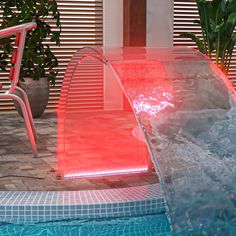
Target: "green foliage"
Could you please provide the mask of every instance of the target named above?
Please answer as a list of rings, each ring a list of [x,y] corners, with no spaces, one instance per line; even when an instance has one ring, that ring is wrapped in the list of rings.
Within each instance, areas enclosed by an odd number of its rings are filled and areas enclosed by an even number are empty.
[[[201,26],[203,38],[201,39],[193,33],[184,33],[180,35],[186,37],[190,38],[195,42],[198,47],[200,51],[206,54],[211,58],[214,51],[216,55],[215,60],[218,65],[227,75],[231,61],[233,50],[236,40],[236,34],[234,33],[234,29],[236,25],[236,0],[214,0],[210,1],[204,0],[196,0],[197,5],[199,13],[200,20],[195,20],[194,23]]]
[[[20,81],[27,77],[37,80],[42,77],[47,77],[52,84],[55,84],[55,79],[58,72],[56,68],[58,65],[58,60],[52,52],[49,44],[45,43],[46,38],[58,45],[60,44],[60,35],[61,31],[60,14],[58,10],[56,0],[1,0],[1,8],[3,11],[3,21],[1,25],[1,29],[7,27],[23,23],[35,21],[38,27],[34,30],[27,33],[24,54],[22,60],[22,65],[20,75]],[[0,57],[0,69],[4,69],[6,62],[5,62],[9,52],[10,48],[9,42],[0,42],[0,47],[5,51]],[[57,30],[52,30],[52,24],[56,25]]]
[[[9,38],[2,38],[4,39],[0,39],[0,53],[1,51],[0,56],[0,71],[6,71],[6,68],[8,64],[9,54],[10,53],[12,49],[11,44],[11,39]]]

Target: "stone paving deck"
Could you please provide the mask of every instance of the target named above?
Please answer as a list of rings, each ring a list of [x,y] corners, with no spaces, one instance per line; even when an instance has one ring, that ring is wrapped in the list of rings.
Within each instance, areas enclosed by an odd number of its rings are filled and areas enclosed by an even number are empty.
[[[36,159],[32,157],[31,147],[27,136],[23,118],[22,118],[16,113],[1,113],[0,118],[0,191],[53,191],[81,190],[96,189],[123,188],[127,187],[144,185],[157,183],[158,179],[155,172],[127,175],[91,178],[72,179],[62,180],[57,178],[57,172],[51,172],[51,168],[57,170],[56,148],[57,128],[57,118],[55,112],[47,112],[39,119],[35,119],[35,123],[38,136],[38,146],[39,158]]]

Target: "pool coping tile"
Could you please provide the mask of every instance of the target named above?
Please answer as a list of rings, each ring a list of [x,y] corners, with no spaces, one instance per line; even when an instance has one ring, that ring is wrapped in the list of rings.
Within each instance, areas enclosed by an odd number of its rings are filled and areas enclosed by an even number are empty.
[[[125,188],[98,190],[74,191],[55,191],[43,192],[21,191],[0,191],[0,222],[11,223],[28,223],[44,222],[67,219],[85,219],[98,218],[121,217],[166,213],[166,203],[164,199],[160,184],[151,184],[142,186]]]

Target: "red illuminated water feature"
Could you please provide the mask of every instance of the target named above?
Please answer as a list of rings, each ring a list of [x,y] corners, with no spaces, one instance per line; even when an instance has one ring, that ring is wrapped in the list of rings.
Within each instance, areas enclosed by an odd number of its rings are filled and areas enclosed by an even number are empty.
[[[150,119],[159,112],[167,107],[172,107],[173,92],[162,65],[160,62],[152,60],[144,60],[142,53],[137,55],[138,61],[126,60],[135,55],[126,54],[124,60],[113,60],[109,66],[114,70],[116,77],[109,75],[103,85],[103,94],[104,98],[102,106],[96,110],[92,109],[86,109],[77,108],[76,104],[80,102],[80,97],[83,92],[78,84],[83,80],[83,75],[81,71],[89,71],[89,68],[85,66],[94,61],[94,58],[90,60],[83,59],[83,63],[79,63],[80,54],[76,53],[69,65],[63,83],[58,113],[58,150],[57,154],[58,162],[58,168],[60,175],[66,178],[81,177],[90,177],[102,175],[108,175],[134,173],[147,171],[149,167],[149,161],[148,150],[142,137],[134,137],[133,132],[134,128],[138,125],[137,121],[143,116],[146,119]],[[111,102],[104,94],[109,93],[117,97],[118,100],[124,97],[122,91],[125,91],[133,110],[124,108],[123,106],[111,105],[107,109],[106,104]],[[93,68],[101,69],[102,64],[96,64]],[[85,77],[88,80],[94,77]],[[141,135],[142,131],[137,133]]]
[[[174,81],[178,81],[178,73],[184,73],[181,68],[186,68],[187,61],[199,64],[203,63],[208,64],[209,62],[203,55],[196,51],[185,48],[154,48],[150,49],[144,48],[111,48],[97,51],[92,50],[93,56],[101,62],[107,63],[109,68],[114,72],[116,78],[110,77],[103,82],[104,92],[103,96],[104,100],[100,108],[95,111],[86,109],[82,110],[77,108],[76,104],[82,102],[78,98],[84,95],[87,88],[79,85],[81,79],[86,78],[86,83],[90,83],[89,79],[94,80],[88,73],[95,71],[94,62],[92,68],[81,68],[78,63],[83,53],[77,52],[69,64],[62,86],[58,115],[59,120],[58,125],[58,169],[62,176],[69,177],[76,177],[100,175],[145,171],[148,167],[148,153],[145,144],[141,141],[133,137],[132,131],[137,125],[137,120],[139,125],[148,127],[151,120],[157,118],[157,114],[167,108],[175,109],[180,106],[184,96],[178,93],[178,99],[172,86]],[[120,93],[115,88],[107,85],[116,79],[125,93],[133,109],[135,116],[133,115],[132,111],[126,110],[123,107],[111,106],[107,110],[106,103],[105,93],[110,93],[111,97]],[[104,60],[103,55],[105,55],[108,60]],[[187,73],[192,70],[189,66]],[[99,70],[103,70],[101,64]],[[89,61],[84,59],[85,64]],[[217,68],[214,69],[217,74]],[[165,68],[169,68],[168,72]]]
[[[76,108],[75,104],[76,100],[79,101],[79,96],[81,91],[78,86],[78,82],[82,79],[79,75],[80,71],[83,71],[82,65],[78,64],[79,55],[75,55],[68,67],[63,83],[59,108],[58,113],[58,139],[57,148],[58,168],[60,175],[66,178],[81,177],[91,177],[95,176],[134,173],[143,172],[148,170],[149,164],[148,150],[144,142],[142,137],[136,137],[131,133],[138,124],[131,109],[126,110],[114,107],[107,109],[103,107],[96,110],[90,109],[91,110]],[[140,73],[140,77],[136,84],[136,89],[139,90],[143,77]],[[120,73],[125,72],[127,68],[122,69],[119,65],[113,67]],[[128,66],[136,71],[135,65],[129,64]],[[130,88],[135,90],[134,82]],[[136,103],[135,109],[139,106]],[[86,64],[86,60],[81,64]],[[124,78],[127,75],[123,74]],[[114,77],[109,79],[115,79]]]

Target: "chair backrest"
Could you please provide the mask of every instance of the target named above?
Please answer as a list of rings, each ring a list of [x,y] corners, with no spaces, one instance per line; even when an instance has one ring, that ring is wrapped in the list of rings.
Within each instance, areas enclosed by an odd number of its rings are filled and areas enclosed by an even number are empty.
[[[18,25],[16,26],[10,27],[0,30],[0,39],[3,38],[9,37],[13,35],[16,35],[14,44],[15,48],[12,55],[12,61],[11,59],[12,65],[10,71],[9,79],[11,80],[11,85],[10,92],[13,93],[18,82],[21,64],[24,48],[26,35],[27,31],[31,30],[37,27],[37,24],[34,22],[30,22],[32,23],[27,23]]]

